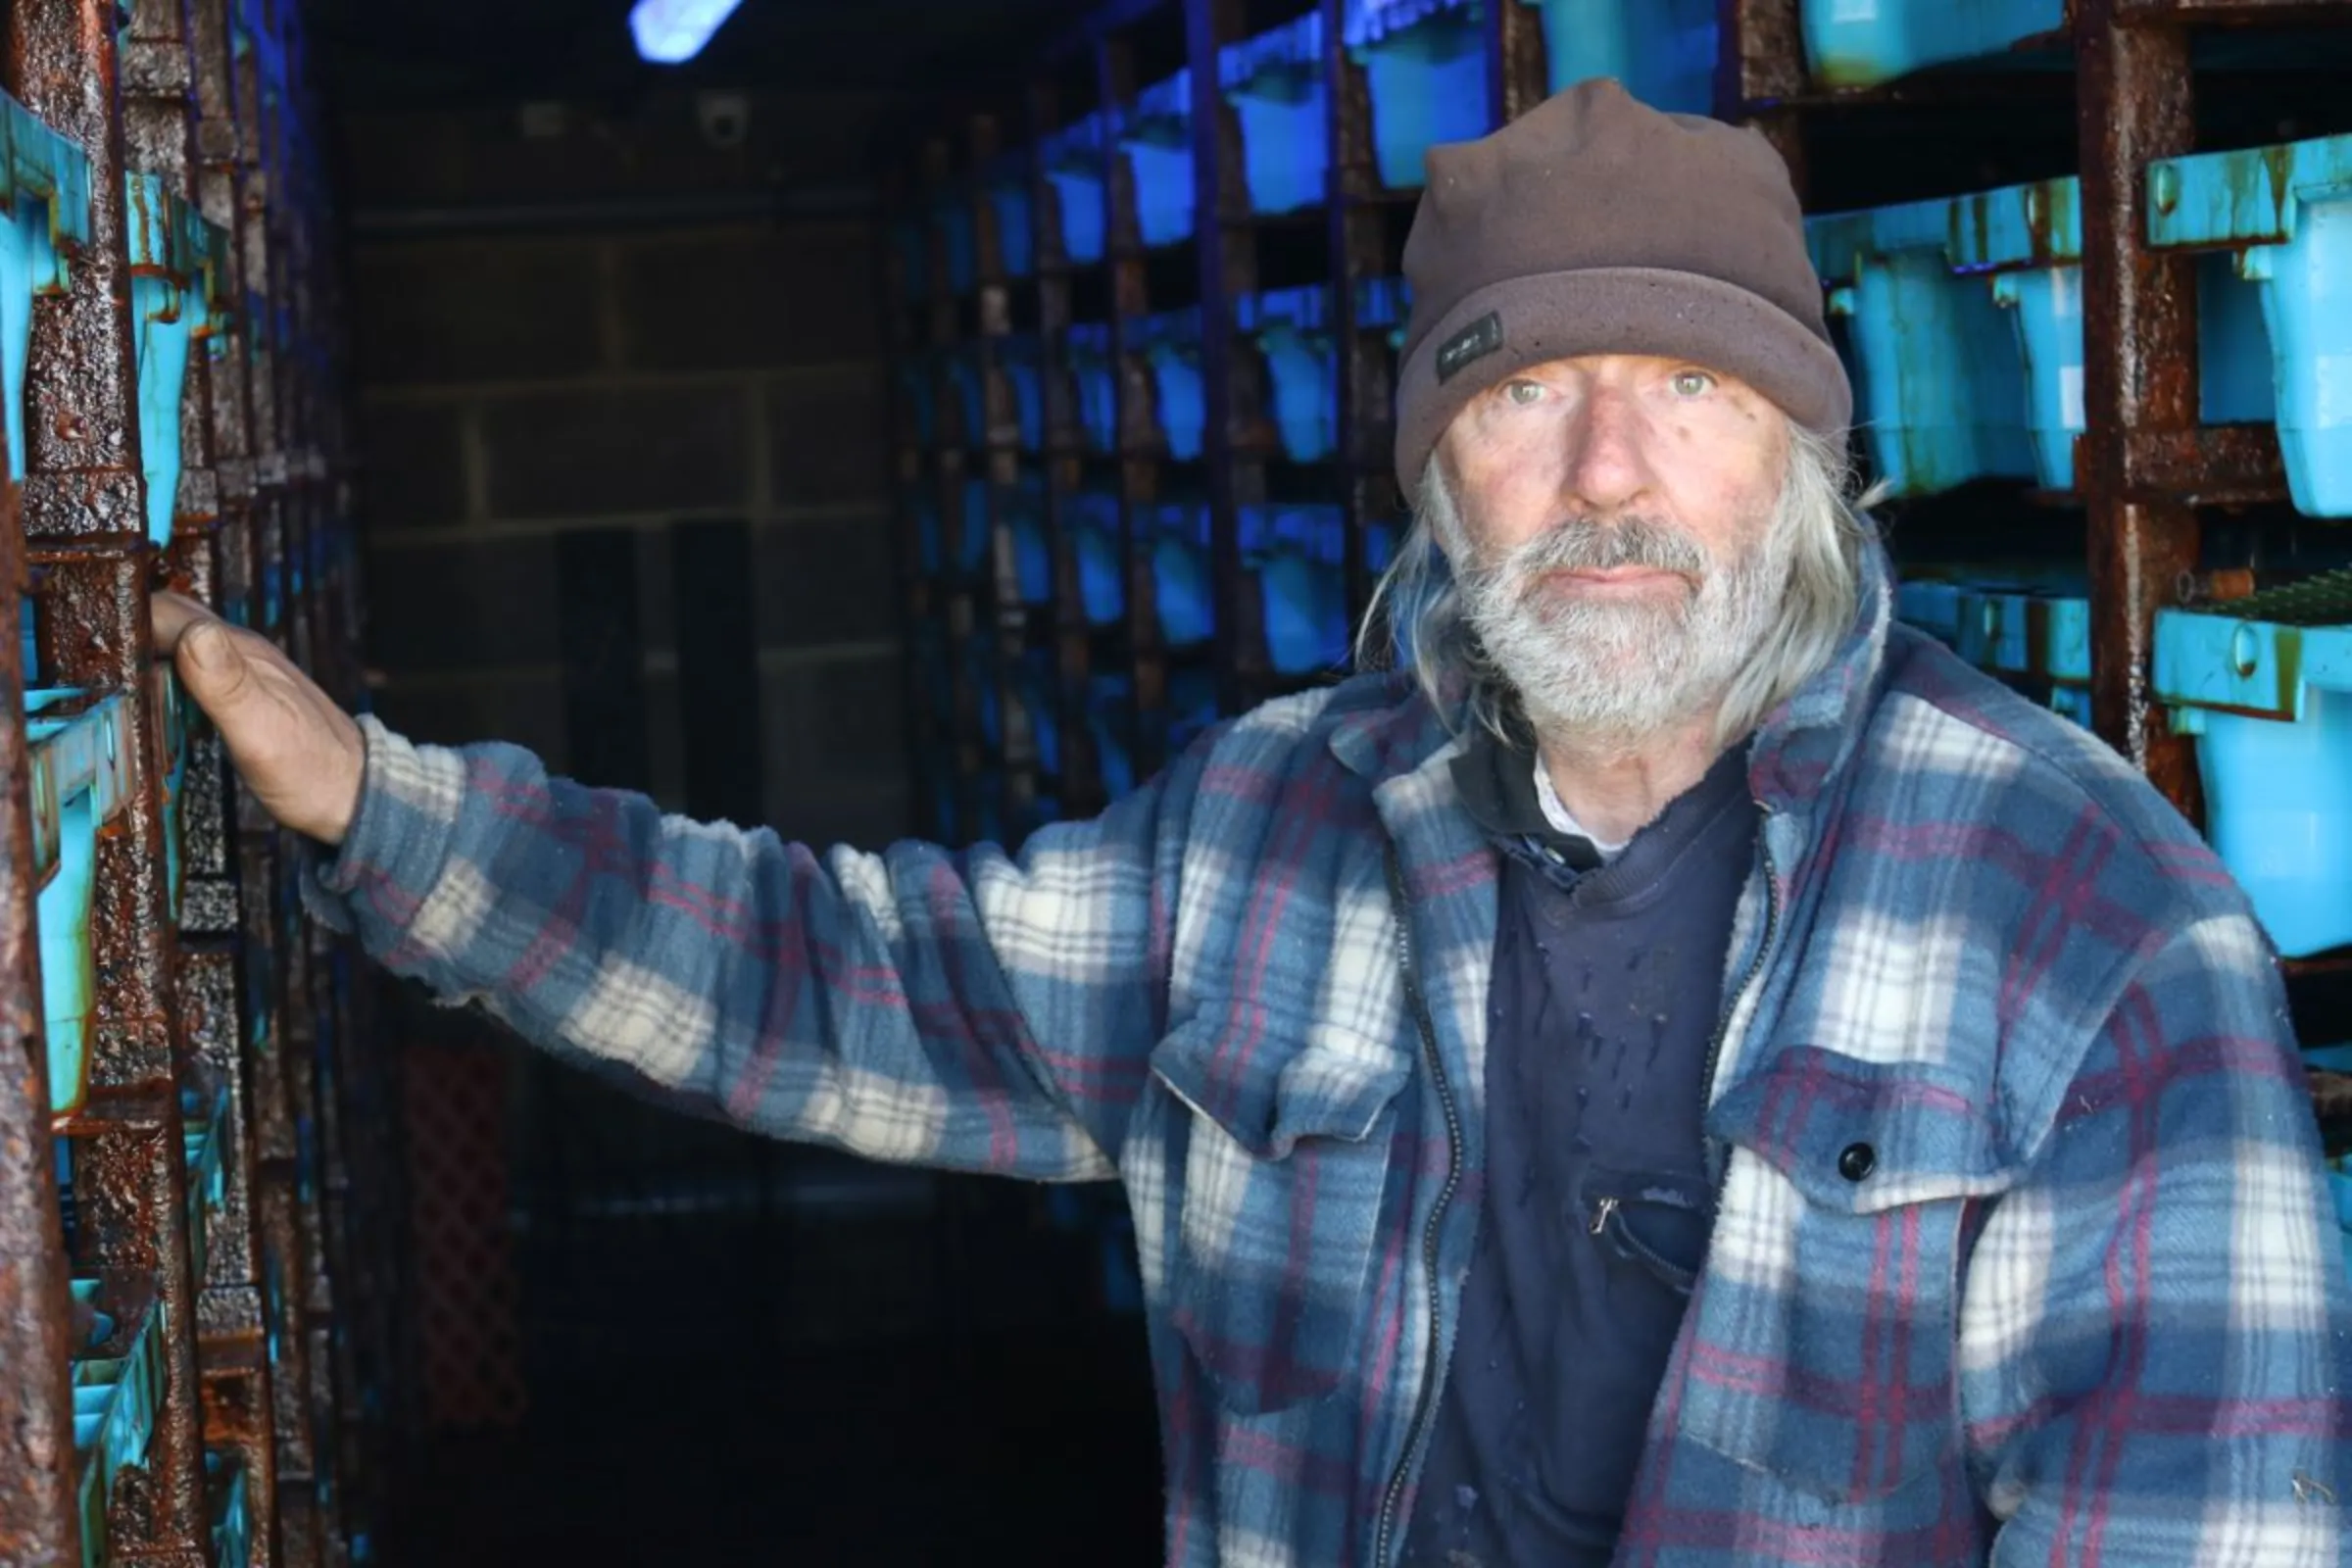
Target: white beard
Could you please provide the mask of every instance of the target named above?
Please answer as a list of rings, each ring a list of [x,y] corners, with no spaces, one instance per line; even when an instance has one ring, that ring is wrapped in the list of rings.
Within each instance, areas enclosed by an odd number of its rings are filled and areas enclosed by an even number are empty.
[[[1777,624],[1791,574],[1792,531],[1774,518],[1756,545],[1735,560],[1716,561],[1689,534],[1653,519],[1632,518],[1610,524],[1577,521],[1556,525],[1491,563],[1469,546],[1459,518],[1442,515],[1443,537],[1454,559],[1469,565],[1455,573],[1464,615],[1496,671],[1513,687],[1537,730],[1592,745],[1630,744],[1699,719],[1720,705],[1740,670],[1760,653]],[[1663,600],[1596,599],[1539,593],[1544,576],[1562,570],[1638,566],[1685,573],[1697,578],[1697,590]]]

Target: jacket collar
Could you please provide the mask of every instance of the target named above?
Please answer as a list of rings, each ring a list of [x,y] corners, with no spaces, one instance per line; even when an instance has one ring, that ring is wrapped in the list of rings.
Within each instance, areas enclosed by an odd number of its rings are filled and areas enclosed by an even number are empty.
[[[1764,718],[1748,754],[1749,787],[1756,801],[1770,810],[1801,810],[1826,793],[1850,760],[1880,686],[1893,599],[1891,572],[1883,549],[1874,538],[1863,547],[1859,603],[1855,619],[1828,664]],[[1342,764],[1378,786],[1423,769],[1447,769],[1468,743],[1460,728],[1467,688],[1447,689],[1441,705],[1430,702],[1408,673],[1396,671],[1337,700],[1347,705],[1330,733],[1330,749]]]

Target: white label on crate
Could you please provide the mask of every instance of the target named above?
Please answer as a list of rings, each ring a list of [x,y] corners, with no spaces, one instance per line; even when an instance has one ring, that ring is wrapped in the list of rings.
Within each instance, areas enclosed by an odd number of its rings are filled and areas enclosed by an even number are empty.
[[[1881,9],[1880,0],[1834,0],[1831,9],[1831,22],[1837,24],[1869,24],[1878,21]]]
[[[2081,430],[2085,426],[2084,404],[2084,369],[2081,365],[2061,367],[2059,370],[2059,394],[2061,426],[2069,430]]]

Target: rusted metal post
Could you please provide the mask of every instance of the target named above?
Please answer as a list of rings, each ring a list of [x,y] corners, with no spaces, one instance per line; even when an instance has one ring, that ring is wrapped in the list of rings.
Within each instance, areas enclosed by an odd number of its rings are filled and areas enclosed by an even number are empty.
[[[1803,93],[1807,84],[1798,0],[1718,0],[1719,46],[1715,94],[1717,118],[1758,129],[1782,154],[1801,194],[1806,187],[1806,163],[1799,112],[1790,102]]]
[[[68,1131],[84,1143],[76,1195],[100,1271],[151,1283],[162,1309],[165,1382],[147,1465],[117,1493],[117,1552],[148,1561],[202,1563],[209,1532],[203,1495],[183,1152],[175,1075],[179,1053],[175,938],[169,919],[160,756],[149,676],[152,641],[147,598],[157,564],[147,540],[125,240],[124,148],[113,0],[24,0],[13,8],[7,64],[11,88],[32,111],[85,148],[91,170],[91,233],[66,295],[35,312],[31,362],[44,368],[29,387],[24,522],[31,561],[46,568],[43,661],[67,684],[121,693],[141,745],[124,767],[128,804],[98,843],[93,927],[96,966],[90,1103]]]
[[[1343,568],[1350,626],[1359,624],[1368,608],[1373,585],[1366,546],[1366,532],[1379,523],[1400,522],[1400,499],[1393,476],[1394,400],[1386,327],[1366,327],[1361,320],[1363,285],[1392,272],[1388,241],[1389,206],[1377,177],[1366,74],[1345,47],[1345,0],[1322,0],[1330,158],[1326,202],[1337,293],[1332,302],[1338,400],[1334,449],[1341,466],[1341,493],[1345,527]]]
[[[0,1562],[66,1568],[81,1561],[69,1356],[69,1264],[63,1251],[50,1124],[34,882],[18,874],[0,892]],[[16,868],[34,864],[28,798],[29,754],[23,721],[24,681],[19,640],[0,637],[0,851]],[[16,625],[25,565],[13,487],[0,480],[0,620]]]
[[[2133,455],[2154,441],[2193,437],[2199,416],[2194,268],[2189,257],[2152,253],[2144,242],[2143,180],[2149,161],[2193,150],[2193,103],[2187,31],[2180,24],[2121,24],[2113,0],[2076,0],[2075,21],[2081,138],[2085,429],[2078,441],[2077,472],[2087,514],[2095,727],[2194,822],[2200,806],[2192,752],[2185,738],[2174,735],[2149,692],[2153,616],[2198,561],[2198,517],[2182,495],[2156,490]]]
[[[1203,452],[1209,502],[1214,652],[1220,710],[1231,714],[1275,695],[1256,577],[1242,558],[1240,520],[1244,510],[1262,506],[1266,497],[1265,462],[1273,435],[1262,410],[1263,393],[1254,356],[1236,341],[1236,316],[1242,302],[1257,291],[1256,234],[1243,175],[1244,154],[1238,118],[1220,88],[1220,47],[1248,35],[1245,0],[1192,0],[1184,7],[1192,89],[1191,132],[1194,150],[1196,239],[1200,274],[1200,372],[1204,406]]]
[[[1490,102],[1496,107],[1497,123],[1506,123],[1539,105],[1547,94],[1547,60],[1539,12],[1515,0],[1502,0],[1488,7],[1486,21]]]

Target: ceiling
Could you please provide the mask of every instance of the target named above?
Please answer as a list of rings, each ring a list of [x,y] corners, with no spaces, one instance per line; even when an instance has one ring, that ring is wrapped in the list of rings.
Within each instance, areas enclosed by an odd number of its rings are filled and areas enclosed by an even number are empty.
[[[681,68],[654,68],[637,61],[625,24],[631,0],[309,0],[305,8],[336,106],[364,110],[470,106],[545,98],[629,100],[668,87],[711,86],[923,93],[984,92],[1083,8],[1074,0],[745,0],[699,58]]]

